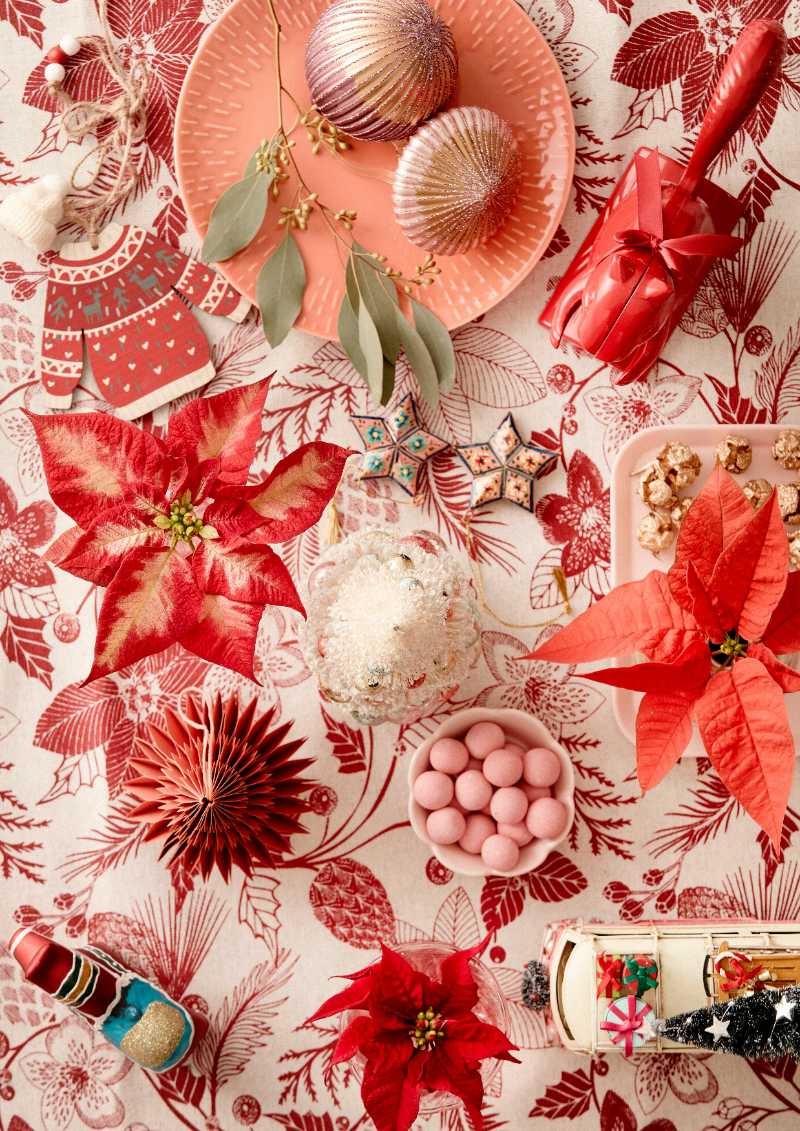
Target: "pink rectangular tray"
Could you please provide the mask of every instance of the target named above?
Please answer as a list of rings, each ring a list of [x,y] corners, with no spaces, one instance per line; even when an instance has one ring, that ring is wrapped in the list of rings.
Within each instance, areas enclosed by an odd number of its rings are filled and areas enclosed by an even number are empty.
[[[689,497],[699,492],[714,464],[714,451],[718,443],[729,434],[747,436],[753,447],[753,459],[750,469],[735,478],[743,485],[749,479],[762,477],[772,482],[797,482],[800,475],[783,469],[771,456],[771,444],[785,425],[764,425],[683,427],[667,426],[644,430],[632,438],[618,453],[612,470],[611,493],[611,534],[612,584],[616,586],[640,578],[653,569],[668,569],[674,558],[674,548],[670,549],[657,558],[639,546],[635,531],[647,510],[637,493],[639,476],[631,474],[650,462],[668,440],[680,440],[692,447],[702,459],[703,465],[698,481],[684,493]],[[635,742],[635,720],[641,694],[614,687],[612,697],[615,716],[621,729],[630,742]],[[800,735],[800,694],[785,696],[790,725],[795,736]],[[696,728],[684,756],[697,757],[706,755]],[[634,662],[628,657],[620,660],[621,665]],[[784,656],[783,661],[797,666],[793,660]]]

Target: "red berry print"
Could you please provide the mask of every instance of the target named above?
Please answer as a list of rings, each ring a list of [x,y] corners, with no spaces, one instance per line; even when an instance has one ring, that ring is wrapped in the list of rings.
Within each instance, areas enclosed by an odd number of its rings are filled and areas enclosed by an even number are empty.
[[[568,365],[560,363],[552,366],[547,372],[546,377],[547,384],[553,393],[564,395],[568,393],[573,387],[575,378],[573,369]]]
[[[56,617],[53,626],[53,630],[56,637],[61,643],[72,643],[80,636],[80,622],[78,617],[74,613],[62,612]]]
[[[772,346],[773,338],[771,331],[766,327],[762,325],[754,325],[749,328],[745,335],[744,343],[746,351],[752,355],[759,357],[764,355]]]
[[[437,885],[443,885],[451,882],[454,877],[454,873],[436,858],[432,856],[428,861],[425,869],[426,875],[430,882]]]
[[[251,1126],[257,1122],[261,1115],[261,1106],[259,1101],[253,1096],[248,1094],[244,1094],[237,1097],[234,1101],[232,1107],[232,1113],[237,1122],[245,1126]]]

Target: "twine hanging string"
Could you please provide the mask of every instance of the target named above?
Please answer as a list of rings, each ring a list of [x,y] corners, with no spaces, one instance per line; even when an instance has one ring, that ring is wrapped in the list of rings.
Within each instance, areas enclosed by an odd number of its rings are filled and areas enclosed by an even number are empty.
[[[146,63],[140,59],[127,68],[114,45],[104,0],[100,0],[98,7],[102,36],[99,45],[95,37],[80,39],[81,44],[93,44],[100,61],[121,92],[109,105],[88,99],[74,100],[61,83],[51,83],[49,89],[61,112],[61,127],[70,141],[80,144],[90,134],[98,138],[96,145],[81,157],[70,176],[70,186],[75,194],[85,192],[99,181],[104,170],[114,164],[116,168],[110,184],[91,207],[82,207],[67,198],[64,204],[64,219],[84,230],[93,249],[99,247],[98,230],[113,207],[128,195],[139,175],[141,161],[135,162],[134,146],[144,137],[146,126],[146,95],[150,74]],[[79,184],[77,178],[91,161],[93,165],[86,182]],[[109,128],[104,138],[98,137],[104,126]]]

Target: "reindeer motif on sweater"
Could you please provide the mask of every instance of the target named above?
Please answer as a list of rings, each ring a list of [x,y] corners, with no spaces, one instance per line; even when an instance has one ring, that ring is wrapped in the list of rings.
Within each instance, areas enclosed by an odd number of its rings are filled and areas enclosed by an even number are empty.
[[[214,375],[208,344],[201,328],[182,298],[207,312],[242,321],[251,306],[217,272],[161,242],[155,235],[135,226],[108,225],[103,231],[97,251],[87,243],[68,244],[50,263],[41,354],[41,378],[48,407],[69,408],[73,392],[83,373],[85,351],[102,397],[116,407],[118,416],[130,420],[207,383]]]

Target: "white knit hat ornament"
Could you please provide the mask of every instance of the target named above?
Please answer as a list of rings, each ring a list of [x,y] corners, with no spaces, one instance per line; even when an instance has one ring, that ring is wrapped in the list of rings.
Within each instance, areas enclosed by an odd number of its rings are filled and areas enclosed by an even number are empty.
[[[103,34],[101,39],[92,36],[93,50],[97,60],[105,69],[120,93],[109,103],[87,99],[75,100],[63,85],[69,60],[80,52],[85,41],[70,35],[65,36],[46,54],[43,74],[49,93],[60,110],[60,129],[69,140],[79,144],[90,136],[98,139],[93,147],[83,153],[69,178],[51,174],[24,186],[0,202],[0,226],[39,253],[52,245],[62,222],[84,230],[93,248],[98,246],[98,232],[115,206],[126,200],[137,180],[142,157],[135,157],[135,144],[144,136],[146,125],[146,99],[149,71],[145,61],[137,59],[127,66],[114,46],[106,10],[106,0],[99,0],[98,9]],[[103,181],[109,182],[90,204],[81,203],[80,196]]]
[[[62,176],[51,174],[24,186],[0,202],[0,227],[37,252],[44,251],[52,245],[63,216],[63,200],[69,189],[69,181]]]

